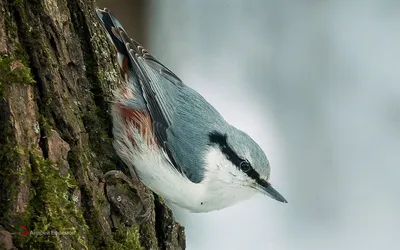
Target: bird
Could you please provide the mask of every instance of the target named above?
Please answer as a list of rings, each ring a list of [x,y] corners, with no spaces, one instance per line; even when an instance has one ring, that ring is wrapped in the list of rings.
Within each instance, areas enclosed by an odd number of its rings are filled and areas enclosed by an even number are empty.
[[[111,108],[113,141],[113,146],[117,154],[139,180],[152,191],[169,203],[194,213],[203,213],[223,209],[248,199],[258,193],[264,194],[280,202],[287,203],[286,199],[270,185],[270,164],[263,150],[250,136],[227,122],[223,117],[203,96],[187,85],[175,74],[137,42],[129,37],[122,25],[108,9],[95,9],[104,30],[116,53],[116,60],[120,70],[122,82],[116,88]]]

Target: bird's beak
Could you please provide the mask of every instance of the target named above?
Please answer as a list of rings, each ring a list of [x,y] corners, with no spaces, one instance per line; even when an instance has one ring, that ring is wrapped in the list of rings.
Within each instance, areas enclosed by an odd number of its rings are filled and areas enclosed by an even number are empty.
[[[262,181],[262,183],[260,183],[261,187],[263,193],[276,200],[280,202],[287,203],[288,203],[286,199],[277,191],[271,186],[271,184],[265,181]]]

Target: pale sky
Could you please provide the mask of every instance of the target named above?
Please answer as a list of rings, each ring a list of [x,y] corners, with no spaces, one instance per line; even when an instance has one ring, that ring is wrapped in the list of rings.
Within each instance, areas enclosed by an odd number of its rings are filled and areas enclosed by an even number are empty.
[[[289,200],[288,204],[278,203],[266,197],[260,196],[230,208],[206,214],[176,214],[186,227],[188,250],[219,249],[273,249],[277,250],[326,249],[400,249],[400,243],[397,238],[400,228],[400,190],[398,183],[400,170],[400,1],[310,1],[212,1],[170,1],[151,1],[150,50],[183,79],[186,84],[196,89],[219,110],[228,121],[250,134],[264,149],[271,163],[271,183]]]

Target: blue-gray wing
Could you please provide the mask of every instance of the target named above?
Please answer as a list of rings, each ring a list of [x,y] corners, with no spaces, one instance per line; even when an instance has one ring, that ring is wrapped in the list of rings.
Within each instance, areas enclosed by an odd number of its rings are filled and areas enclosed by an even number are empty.
[[[204,154],[208,143],[208,133],[213,130],[218,123],[216,121],[223,121],[218,112],[196,92],[183,84],[181,80],[171,71],[146,51],[143,47],[129,37],[122,28],[115,31],[125,45],[129,55],[131,71],[135,74],[141,86],[142,93],[153,122],[153,128],[155,136],[160,147],[164,149],[173,165],[177,169],[191,181],[197,183],[203,179]]]

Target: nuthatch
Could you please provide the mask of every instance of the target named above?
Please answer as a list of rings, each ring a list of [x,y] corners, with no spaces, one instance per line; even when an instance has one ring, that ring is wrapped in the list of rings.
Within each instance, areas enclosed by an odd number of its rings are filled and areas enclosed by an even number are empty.
[[[140,45],[129,37],[119,21],[105,8],[96,12],[105,30],[116,51],[118,63],[125,80],[124,84],[118,88],[112,110],[114,143],[115,150],[131,171],[135,173],[146,186],[169,202],[193,212],[207,212],[224,208],[249,198],[259,191],[281,202],[288,202],[269,184],[270,170],[269,161],[260,146],[245,133],[226,122],[219,112],[198,93],[183,83],[180,78],[150,54]]]

